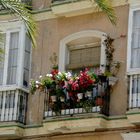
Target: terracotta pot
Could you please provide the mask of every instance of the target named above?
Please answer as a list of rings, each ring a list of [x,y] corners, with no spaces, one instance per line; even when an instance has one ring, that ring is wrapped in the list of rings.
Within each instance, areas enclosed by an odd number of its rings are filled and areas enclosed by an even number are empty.
[[[101,97],[97,97],[95,103],[97,106],[102,106],[103,104],[103,99]]]
[[[44,87],[43,86],[39,86],[39,91],[42,92],[44,91]]]

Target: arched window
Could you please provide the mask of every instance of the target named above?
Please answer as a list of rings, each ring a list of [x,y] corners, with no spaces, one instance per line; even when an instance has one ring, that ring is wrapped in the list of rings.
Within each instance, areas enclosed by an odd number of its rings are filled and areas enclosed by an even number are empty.
[[[103,43],[106,38],[106,34],[102,32],[94,30],[87,30],[79,32],[70,35],[66,37],[60,41],[59,60],[59,70],[62,71],[66,71],[68,70],[75,71],[75,72],[80,70],[86,67],[93,67],[99,69],[103,72],[104,72],[106,63],[106,59],[105,50],[106,47],[104,43]]]

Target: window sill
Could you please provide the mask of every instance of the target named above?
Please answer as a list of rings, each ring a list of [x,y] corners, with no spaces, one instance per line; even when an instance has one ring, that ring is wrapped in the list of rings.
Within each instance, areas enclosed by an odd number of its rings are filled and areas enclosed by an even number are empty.
[[[22,87],[15,85],[0,85],[0,91],[8,91],[15,90],[19,89],[27,93],[29,93],[29,89],[24,87]]]

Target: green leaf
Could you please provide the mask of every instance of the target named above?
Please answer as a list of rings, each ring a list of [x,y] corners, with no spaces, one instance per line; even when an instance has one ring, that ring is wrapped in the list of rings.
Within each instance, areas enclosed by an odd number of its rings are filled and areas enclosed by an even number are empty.
[[[11,14],[13,14],[19,17],[24,23],[27,29],[27,33],[30,39],[31,39],[32,45],[34,47],[36,47],[36,38],[35,40],[36,32],[36,25],[32,17],[30,9],[28,9],[28,6],[26,4],[22,3],[18,0],[0,0],[0,4],[3,8],[3,9],[7,11]]]
[[[113,25],[116,25],[117,18],[114,10],[112,6],[111,5],[110,0],[94,0],[95,3],[97,4],[98,8],[102,10],[105,14],[106,12],[106,14]],[[91,0],[92,2],[94,1],[93,0]]]

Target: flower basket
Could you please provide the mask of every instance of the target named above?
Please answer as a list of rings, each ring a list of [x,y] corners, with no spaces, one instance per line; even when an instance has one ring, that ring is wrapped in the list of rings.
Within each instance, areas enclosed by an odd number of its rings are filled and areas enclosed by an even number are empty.
[[[118,79],[117,77],[111,76],[109,78],[109,85],[112,86],[113,86],[117,83]]]

